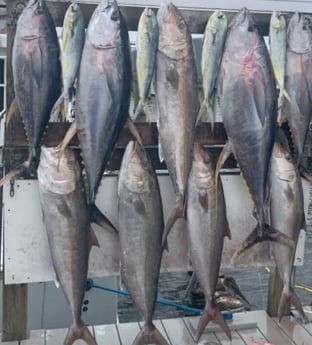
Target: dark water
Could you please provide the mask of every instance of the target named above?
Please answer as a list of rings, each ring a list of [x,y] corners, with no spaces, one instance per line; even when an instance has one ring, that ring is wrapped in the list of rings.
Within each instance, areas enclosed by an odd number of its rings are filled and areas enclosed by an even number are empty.
[[[268,282],[269,274],[264,267],[254,268],[243,268],[222,270],[222,273],[233,277],[244,295],[251,304],[251,309],[266,309],[267,305]],[[296,285],[303,285],[311,287],[311,292],[309,292],[297,287],[296,291],[303,305],[312,304],[312,210],[311,189],[310,191],[310,202],[307,223],[307,228],[305,244],[304,265],[296,267]],[[166,299],[176,303],[187,304],[190,302],[185,297],[185,290],[190,277],[187,273],[162,273],[160,277],[159,286],[158,298]],[[141,320],[141,318],[132,302],[130,297],[118,297],[118,313],[120,322],[128,322]],[[154,319],[167,318],[172,318],[184,316],[195,315],[195,314],[174,308],[157,304]]]

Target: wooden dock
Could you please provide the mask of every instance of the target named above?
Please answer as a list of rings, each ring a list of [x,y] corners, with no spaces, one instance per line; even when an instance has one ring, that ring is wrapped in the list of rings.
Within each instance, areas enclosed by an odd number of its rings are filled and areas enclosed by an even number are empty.
[[[270,341],[276,345],[312,345],[312,322],[304,325],[300,323],[292,316],[284,318],[281,324],[278,324],[277,320],[268,316],[266,312],[262,311],[255,311],[236,313],[233,316],[233,320],[228,322],[232,332],[233,339],[231,343],[215,323],[210,323],[198,344],[203,345],[247,345],[254,341],[263,344]],[[165,337],[170,345],[195,345],[194,334],[199,318],[197,317],[187,317],[186,318],[155,320],[155,325]],[[141,324],[136,322],[131,323],[123,323],[115,325],[90,326],[90,329],[94,334],[99,345],[131,345],[140,328]],[[8,345],[58,345],[62,344],[68,329],[56,329],[54,330],[36,330],[30,331],[30,337],[26,340],[0,343]],[[73,345],[86,345],[83,341],[78,340]]]

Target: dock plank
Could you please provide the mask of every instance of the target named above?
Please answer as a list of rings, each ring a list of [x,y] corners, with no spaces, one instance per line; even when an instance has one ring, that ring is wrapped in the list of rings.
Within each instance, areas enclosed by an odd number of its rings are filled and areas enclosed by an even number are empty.
[[[45,331],[43,330],[31,330],[29,336],[29,338],[25,340],[21,340],[20,343],[20,345],[35,345],[33,344],[40,345],[44,345],[45,343]]]
[[[96,339],[98,344],[103,344],[103,345],[107,344],[112,345],[123,345],[120,343],[119,336],[117,330],[116,325],[103,325],[99,326],[94,326],[94,330]]]
[[[237,318],[247,318],[248,320],[256,322],[259,329],[265,336],[269,341],[277,344],[288,345],[294,345],[295,343],[287,334],[283,332],[283,331],[275,321],[267,315],[267,313],[263,310],[258,311],[253,311],[241,314],[237,314]]]
[[[239,330],[237,331],[241,338],[248,344],[251,342],[265,343],[269,339],[266,339],[258,328],[254,329],[245,329]]]
[[[280,323],[279,323],[277,318],[273,318],[274,322],[282,328],[286,333],[296,344],[303,345],[311,345],[312,341],[311,340],[311,334],[292,316],[284,316]]]
[[[117,328],[118,332],[121,342],[122,345],[132,345],[135,338],[139,332],[140,330],[139,324],[137,322],[133,322],[131,323],[123,323],[117,324]]]
[[[154,325],[157,329],[167,341],[170,345],[171,345],[170,339],[169,339],[167,334],[163,326],[163,325],[160,320],[153,320],[153,323]],[[140,328],[142,328],[144,324],[144,323],[142,320],[139,324]]]
[[[45,338],[46,342],[46,345],[57,345],[62,344],[63,341],[64,343],[64,340],[68,331],[68,329],[48,329],[50,330],[46,330]]]
[[[207,342],[214,345],[221,344],[221,343],[213,332],[208,332],[210,331],[206,329],[203,333],[200,339],[200,342],[206,343]],[[189,322],[188,318],[183,318],[183,320],[185,324],[186,327],[194,339],[195,339],[196,329],[198,328],[194,328],[192,324]]]
[[[246,345],[246,343],[240,336],[236,330],[231,330],[232,340],[233,341],[230,341],[225,333],[221,331],[219,332],[215,332],[215,334],[217,338],[222,345]]]
[[[180,345],[185,344],[190,345],[194,345],[196,344],[189,331],[185,325],[184,321],[181,319],[164,319],[163,318],[162,323],[167,333],[172,345]]]

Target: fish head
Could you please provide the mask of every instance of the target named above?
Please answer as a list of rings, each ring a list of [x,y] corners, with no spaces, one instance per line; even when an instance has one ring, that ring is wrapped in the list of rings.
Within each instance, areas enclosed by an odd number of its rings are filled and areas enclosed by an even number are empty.
[[[290,153],[284,146],[277,142],[275,142],[272,153],[271,158],[271,168],[270,166],[271,171],[275,176],[281,180],[290,182],[295,180],[297,177],[297,172],[296,167],[293,161],[293,159]]]
[[[207,28],[215,33],[219,30],[223,30],[222,31],[226,30],[226,29],[228,25],[228,20],[226,15],[221,11],[215,11],[210,17],[208,23]]]
[[[229,30],[227,40],[227,48],[229,51],[229,55],[238,62],[248,62],[258,57],[255,53],[259,45],[260,36],[258,32],[257,24],[250,14],[246,8],[242,8],[233,18],[229,26]]]
[[[40,37],[40,28],[45,24],[46,20],[47,8],[44,0],[30,0],[27,5],[24,9],[21,15],[18,20],[19,24],[17,26],[17,30],[16,35],[20,36],[23,40],[31,40]]]
[[[154,172],[150,161],[144,149],[138,142],[134,141],[130,141],[128,144],[124,153],[119,179],[127,181],[127,188],[136,193],[140,194],[145,192],[151,190],[153,181],[150,177]]]
[[[298,53],[307,53],[311,51],[312,43],[312,34],[307,24],[306,24],[304,15],[296,12],[292,16],[289,22],[287,32],[287,42],[288,46],[293,52]]]
[[[195,142],[193,150],[193,156],[192,169],[195,169],[196,173],[191,175],[196,176],[200,185],[202,183],[205,185],[214,183],[214,171],[213,162],[211,157],[209,153],[200,143],[196,142]]]
[[[80,20],[83,15],[80,7],[76,2],[72,2],[74,3],[71,3],[67,11],[66,12],[64,20],[64,26],[71,30],[77,25],[78,20]]]
[[[72,192],[76,189],[77,183],[81,177],[80,167],[75,155],[74,151],[68,148],[65,149],[61,157],[60,154],[60,147],[50,147],[42,146],[41,149],[40,161],[38,169],[38,180],[40,185],[47,191],[57,194],[68,194]]]
[[[122,17],[118,6],[116,1],[111,2],[109,1],[102,1],[97,7],[94,12],[90,20],[87,32],[87,38],[92,45],[96,48],[101,49],[109,49],[117,47],[121,44],[120,28],[122,24]]]
[[[191,36],[188,29],[187,24],[185,20],[180,12],[175,5],[170,2],[166,1],[161,4],[161,5],[157,14],[157,18],[159,27],[159,50],[171,58],[176,59],[180,59],[186,57],[188,53],[189,45],[189,40]]]
[[[270,23],[271,28],[275,30],[276,31],[281,31],[285,29],[286,25],[285,17],[283,16],[281,12],[277,11],[274,11],[271,16]]]

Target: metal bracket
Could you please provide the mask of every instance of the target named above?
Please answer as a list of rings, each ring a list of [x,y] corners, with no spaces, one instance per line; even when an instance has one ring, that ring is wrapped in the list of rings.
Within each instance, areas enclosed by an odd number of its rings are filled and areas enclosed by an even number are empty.
[[[15,6],[10,8],[8,12],[8,15],[9,17],[7,21],[7,24],[10,29],[15,29],[16,27],[17,21],[20,15],[23,11],[26,6],[24,2],[20,1],[16,3]]]

